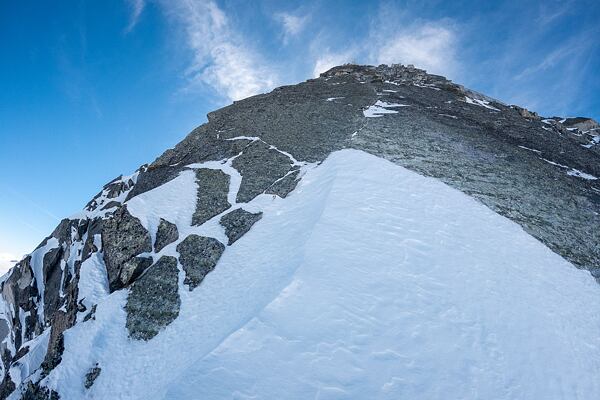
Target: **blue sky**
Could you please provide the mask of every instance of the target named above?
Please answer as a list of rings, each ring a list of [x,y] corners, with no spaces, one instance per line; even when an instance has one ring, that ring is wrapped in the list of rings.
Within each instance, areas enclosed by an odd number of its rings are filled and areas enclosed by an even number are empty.
[[[25,1],[0,3],[0,54],[0,269],[7,267],[8,261],[30,251],[62,218],[79,210],[108,181],[122,173],[130,173],[182,139],[194,127],[204,122],[206,113],[238,99],[312,77],[331,66],[351,61],[361,63],[411,63],[509,103],[519,104],[546,115],[582,115],[600,118],[600,6],[597,1],[366,1],[316,0],[312,1],[112,0],[44,2]]]

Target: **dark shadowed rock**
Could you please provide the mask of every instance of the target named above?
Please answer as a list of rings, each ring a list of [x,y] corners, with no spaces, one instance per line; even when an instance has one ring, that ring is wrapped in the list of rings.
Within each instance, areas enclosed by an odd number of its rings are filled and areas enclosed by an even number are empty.
[[[12,309],[12,314],[16,316],[12,321],[12,326],[15,348],[19,349],[22,343],[41,333],[42,327],[38,317],[38,310],[35,302],[38,298],[37,284],[31,268],[31,256],[27,256],[16,265],[10,272],[8,278],[2,283],[2,295],[4,299]],[[27,317],[23,318],[24,324],[21,323],[20,313],[24,313]]]
[[[139,220],[131,215],[127,210],[126,205],[115,211],[113,215],[103,223],[103,227],[102,240],[105,264],[106,264],[110,288],[111,292],[125,286],[130,283],[131,278],[143,271],[143,267],[147,266],[148,261],[143,259],[134,259],[138,254],[152,251],[152,246],[150,236]]]
[[[86,389],[89,389],[94,383],[97,378],[100,374],[101,373],[101,369],[97,364],[89,370],[85,377],[84,385]]]
[[[237,202],[248,202],[266,190],[278,179],[284,176],[291,169],[291,160],[285,155],[270,147],[266,144],[260,141],[256,141],[247,147],[240,156],[234,160],[232,166],[239,171],[242,176],[242,182],[237,197]]]
[[[160,330],[172,322],[178,315],[181,303],[178,291],[178,277],[177,258],[169,256],[163,256],[142,276],[132,285],[125,308],[127,315],[126,325],[131,337],[140,340],[148,340],[157,335]]]
[[[6,399],[16,388],[15,384],[7,373],[0,384],[0,399]]]
[[[230,206],[227,197],[229,190],[230,177],[220,170],[210,169],[198,169],[196,172],[196,178],[198,185],[197,201],[196,210],[193,215],[192,220],[192,225],[200,225],[229,208]]]
[[[190,291],[197,287],[202,281],[206,275],[214,269],[225,248],[223,244],[214,238],[204,237],[196,235],[191,235],[178,244],[177,249],[180,255],[179,260],[186,274],[184,283],[189,285]]]
[[[239,208],[221,217],[220,224],[225,228],[225,232],[229,240],[228,244],[231,245],[249,231],[253,224],[262,218],[262,212],[256,213],[252,213]]]
[[[179,236],[177,226],[170,222],[161,218],[157,231],[156,236],[154,247],[157,253],[161,251],[167,245],[172,243],[177,240]]]
[[[118,279],[119,284],[124,287],[131,283],[145,271],[153,262],[152,257],[134,257],[124,263],[120,271]]]
[[[60,288],[61,288],[63,277],[63,272],[61,268],[61,263],[63,252],[62,247],[57,247],[47,252],[43,258],[43,269],[45,281],[44,302],[44,308],[45,320],[49,321],[52,314],[60,308],[62,304],[62,300]]]
[[[93,305],[92,306],[90,312],[84,316],[86,317],[83,318],[83,322],[85,322],[91,319],[95,319],[95,315],[97,307],[97,305],[95,304]]]
[[[103,205],[101,209],[102,210],[109,210],[109,209],[118,207],[122,204],[120,202],[116,201],[110,201]]]
[[[59,400],[60,398],[57,392],[46,387],[42,386],[38,383],[29,382],[25,385],[21,400]]]
[[[103,220],[100,218],[95,218],[89,221],[88,226],[87,238],[84,244],[82,252],[81,261],[85,261],[90,255],[98,250],[94,242],[94,236],[102,234],[103,224]]]
[[[69,309],[68,312],[59,311],[54,314],[50,334],[48,349],[44,360],[42,363],[42,370],[45,376],[56,367],[62,360],[62,355],[64,351],[64,337],[63,332],[74,324],[76,313]]]

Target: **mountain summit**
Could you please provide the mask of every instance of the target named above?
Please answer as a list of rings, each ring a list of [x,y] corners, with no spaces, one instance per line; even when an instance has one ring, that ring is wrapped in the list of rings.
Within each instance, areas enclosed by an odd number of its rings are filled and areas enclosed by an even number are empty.
[[[182,142],[132,174],[111,180],[79,213],[61,221],[52,234],[2,278],[0,316],[2,399],[122,399],[425,398],[600,398],[600,350],[598,301],[600,262],[600,125],[590,118],[542,117],[521,107],[508,105],[409,65],[377,66],[339,65],[318,78],[239,101],[209,114],[207,123],[192,131]]]

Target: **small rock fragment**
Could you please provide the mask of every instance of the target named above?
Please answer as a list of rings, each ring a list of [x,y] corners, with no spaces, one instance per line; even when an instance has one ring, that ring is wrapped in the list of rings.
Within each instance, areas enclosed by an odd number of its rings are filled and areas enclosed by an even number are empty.
[[[98,376],[99,376],[101,372],[101,368],[100,368],[97,363],[94,367],[92,367],[86,375],[84,385],[86,389],[89,389],[94,383]]]

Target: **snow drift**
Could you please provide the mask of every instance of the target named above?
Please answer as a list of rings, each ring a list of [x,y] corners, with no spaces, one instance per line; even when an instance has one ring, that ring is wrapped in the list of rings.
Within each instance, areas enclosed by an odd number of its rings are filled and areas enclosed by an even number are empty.
[[[149,342],[132,341],[126,334],[124,305],[128,291],[117,291],[98,304],[96,318],[66,330],[64,358],[48,378],[63,398],[178,399],[238,399],[445,398],[593,399],[600,397],[600,313],[597,305],[598,287],[588,273],[577,269],[522,230],[520,226],[495,213],[459,191],[371,155],[353,149],[333,153],[319,166],[308,170],[295,191],[285,199],[263,194],[255,199],[265,214],[252,230],[227,250],[216,268],[193,293],[183,288],[180,271],[181,312],[178,318]],[[85,371],[96,362],[103,371],[88,392],[83,387]],[[196,190],[173,184],[168,190]],[[174,197],[188,198],[186,193],[170,193]]]

